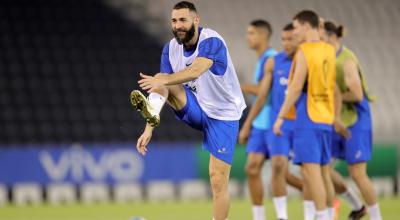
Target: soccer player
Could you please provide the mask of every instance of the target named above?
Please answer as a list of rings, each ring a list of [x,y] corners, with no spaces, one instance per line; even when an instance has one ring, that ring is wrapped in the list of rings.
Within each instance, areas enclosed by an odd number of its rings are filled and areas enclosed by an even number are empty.
[[[366,172],[367,162],[371,159],[372,143],[372,125],[371,114],[369,104],[373,99],[368,91],[365,77],[359,62],[355,54],[349,49],[340,43],[340,39],[344,34],[344,27],[329,21],[325,21],[324,25],[326,41],[336,48],[336,61],[337,83],[342,94],[343,102],[341,112],[341,119],[345,126],[349,128],[351,135],[348,140],[337,134],[333,135],[332,157],[346,161],[349,166],[349,171],[350,175],[356,184],[369,208],[371,220],[380,220],[382,219],[376,195],[372,184]],[[348,188],[339,173],[334,172],[332,177],[334,184],[340,188],[342,193],[352,206],[353,211],[349,214],[349,219],[360,219],[367,214],[366,208],[358,198],[353,191]]]
[[[265,214],[263,202],[263,186],[261,173],[265,159],[269,158],[267,143],[267,138],[270,125],[270,105],[268,103],[263,106],[261,111],[254,120],[246,120],[239,136],[239,143],[245,143],[251,128],[251,133],[246,148],[247,158],[246,171],[248,183],[248,187],[253,206],[252,208],[253,220],[265,220]],[[241,87],[243,92],[254,96],[257,96],[259,92],[260,82],[263,78],[271,78],[271,74],[264,74],[266,67],[266,63],[267,59],[277,54],[276,50],[270,47],[269,40],[272,34],[272,29],[270,24],[264,20],[253,20],[247,28],[247,39],[249,47],[254,50],[259,58],[255,68],[253,84],[242,84]]]
[[[221,36],[213,30],[199,26],[200,19],[194,4],[186,1],[178,2],[173,8],[171,22],[174,38],[165,45],[162,53],[160,73],[153,76],[141,74],[142,78],[139,82],[140,87],[149,93],[149,98],[145,97],[141,92],[136,90],[131,92],[131,103],[140,112],[147,122],[144,132],[139,138],[137,144],[137,150],[144,156],[148,150],[147,146],[151,138],[154,127],[158,125],[160,121],[159,113],[165,102],[173,109],[177,118],[195,129],[202,131],[204,136],[203,147],[210,152],[209,172],[213,198],[213,219],[218,220],[227,220],[229,209],[229,202],[228,183],[234,149],[238,135],[239,125],[239,120],[245,107],[246,107],[237,76],[225,42]]]
[[[251,121],[261,112],[265,103],[270,106],[271,110],[268,116],[269,119],[264,121],[264,124],[269,126],[269,121],[274,121],[279,111],[284,99],[291,65],[293,56],[295,52],[297,43],[293,37],[293,25],[290,23],[285,26],[281,35],[282,44],[284,51],[268,59],[265,66],[265,72],[264,77],[259,84],[259,91],[255,102],[251,109],[249,114],[239,134],[240,141],[244,142],[249,135],[251,127]],[[286,186],[286,182],[298,189],[302,191],[302,181],[298,178],[288,172],[288,161],[289,151],[292,147],[292,121],[285,121],[284,126],[285,136],[275,136],[272,132],[268,132],[267,144],[262,151],[266,157],[270,156],[272,163],[272,172],[271,181],[273,198],[276,214],[278,219],[288,219],[287,211]],[[256,191],[254,186],[249,185],[250,189],[258,193],[259,198],[262,202],[262,189],[261,176],[260,172],[262,167],[262,162],[257,168],[260,184],[260,188]],[[253,134],[251,134],[248,143],[252,143]],[[248,150],[253,146],[248,144]],[[248,161],[250,161],[250,152],[248,156]],[[262,218],[253,218],[256,219],[264,219],[264,215]],[[270,91],[270,96],[267,95]],[[261,157],[263,159],[261,162],[266,158]],[[254,205],[254,197],[253,202]]]
[[[285,117],[295,118],[294,127],[294,153],[293,160],[295,164],[300,164],[303,177],[305,190],[308,191],[314,203],[316,210],[316,220],[324,220],[333,218],[333,208],[329,215],[327,207],[332,207],[334,191],[330,176],[330,147],[333,125],[345,136],[345,130],[335,115],[339,111],[340,95],[336,86],[335,57],[335,50],[333,46],[321,41],[318,30],[319,24],[319,17],[314,11],[306,10],[298,13],[293,19],[294,33],[301,43],[298,48],[293,63],[286,97],[273,128],[275,135],[283,135],[282,127]]]

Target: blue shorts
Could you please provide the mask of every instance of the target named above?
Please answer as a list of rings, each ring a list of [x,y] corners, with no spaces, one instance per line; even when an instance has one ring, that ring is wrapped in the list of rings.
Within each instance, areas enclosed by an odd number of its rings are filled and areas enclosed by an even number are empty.
[[[289,158],[289,153],[291,149],[292,151],[293,146],[293,142],[294,134],[293,130],[283,130],[282,132],[282,136],[279,136],[272,132],[269,133],[269,139],[268,137],[269,143],[268,141],[269,152],[271,156],[271,157],[276,156],[285,156]]]
[[[346,161],[350,165],[355,163],[366,162],[371,160],[372,152],[372,132],[369,130],[364,131],[360,130],[356,131],[350,129],[351,133],[351,137],[347,140],[343,137],[338,134],[334,133],[334,137],[332,143],[332,157]]]
[[[233,157],[234,150],[237,140],[239,129],[239,120],[229,121],[219,120],[208,117],[202,109],[193,93],[189,89],[185,87],[187,101],[185,106],[180,110],[174,112],[177,118],[190,126],[195,129],[202,131],[204,136],[203,143],[203,148],[210,152],[214,156],[219,159],[231,165]]]
[[[295,164],[310,163],[314,163],[322,165],[326,165],[330,163],[331,155],[332,131],[311,129],[309,130],[299,130],[294,132],[294,139],[293,141],[294,145],[293,149],[294,149],[293,161]]]
[[[246,153],[260,153],[264,154],[266,159],[270,158],[269,157],[268,142],[268,136],[269,130],[267,129],[262,129],[252,128],[247,144],[246,149]]]

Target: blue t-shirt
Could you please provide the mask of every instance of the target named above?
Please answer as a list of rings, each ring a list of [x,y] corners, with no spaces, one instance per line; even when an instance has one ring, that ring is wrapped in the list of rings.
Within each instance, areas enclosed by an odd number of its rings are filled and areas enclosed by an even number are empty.
[[[277,118],[282,105],[283,105],[286,95],[287,88],[290,71],[292,63],[292,58],[288,56],[285,52],[281,52],[274,57],[274,64],[270,96],[271,98],[271,114],[270,118],[271,120],[271,124],[275,122]],[[293,120],[285,120],[282,126],[281,130],[293,130]]]
[[[271,109],[270,104],[270,100],[269,96],[266,103],[260,112],[257,116],[253,121],[252,125],[254,128],[261,129],[268,129],[271,127],[270,114]],[[264,68],[265,64],[268,59],[269,58],[275,56],[277,53],[277,51],[271,48],[269,48],[263,53],[259,59],[255,69],[253,83],[257,84],[261,81],[264,75]]]
[[[223,75],[226,71],[228,63],[227,55],[227,51],[226,47],[222,41],[222,40],[216,37],[212,37],[204,40],[198,46],[198,52],[197,57],[204,57],[209,59],[213,61],[213,64],[210,68],[211,72],[216,75]],[[169,59],[169,42],[164,45],[161,57],[160,70],[161,73],[173,73],[173,71]],[[191,56],[195,52],[197,47],[197,43],[190,48],[184,49],[184,56],[187,57]],[[203,28],[199,27],[199,36]]]

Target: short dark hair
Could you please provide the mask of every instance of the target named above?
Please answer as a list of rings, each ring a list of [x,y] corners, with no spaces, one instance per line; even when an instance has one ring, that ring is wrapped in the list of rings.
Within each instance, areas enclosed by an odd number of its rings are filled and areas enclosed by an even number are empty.
[[[185,9],[190,9],[188,10],[196,13],[197,13],[197,10],[194,4],[190,2],[186,1],[181,1],[177,3],[176,3],[173,8],[174,10]]]
[[[332,35],[333,34],[337,36],[339,38],[343,37],[345,31],[343,26],[342,25],[338,25],[331,21],[325,21],[324,24],[324,28],[328,35]]]
[[[319,16],[314,11],[310,10],[303,10],[294,16],[293,20],[297,20],[302,24],[306,23],[310,24],[312,28],[318,28],[319,26]]]
[[[257,19],[250,22],[250,25],[255,27],[257,28],[261,28],[267,31],[268,33],[268,39],[272,34],[272,28],[269,22],[265,20],[261,19]]]
[[[292,23],[289,23],[285,25],[283,29],[283,31],[291,31],[295,28],[294,27]]]

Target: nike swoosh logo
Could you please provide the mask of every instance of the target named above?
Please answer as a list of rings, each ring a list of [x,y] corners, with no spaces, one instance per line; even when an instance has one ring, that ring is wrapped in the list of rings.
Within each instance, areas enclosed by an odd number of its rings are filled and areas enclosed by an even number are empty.
[[[186,64],[186,66],[190,66],[192,63],[188,64]]]
[[[223,149],[217,149],[217,152],[220,153],[227,153],[226,148],[221,148]]]

